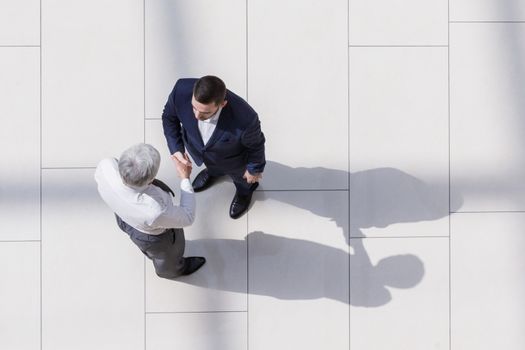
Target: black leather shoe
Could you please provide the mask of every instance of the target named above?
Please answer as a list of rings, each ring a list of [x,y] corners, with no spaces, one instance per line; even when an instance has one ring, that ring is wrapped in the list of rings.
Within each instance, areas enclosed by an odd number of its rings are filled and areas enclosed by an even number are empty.
[[[248,208],[250,204],[253,192],[248,193],[250,194],[245,195],[241,195],[236,192],[236,193],[231,203],[229,214],[232,219],[236,219],[240,217]]]
[[[215,180],[215,176],[211,176],[208,172],[208,169],[204,169],[196,176],[191,185],[193,186],[193,191],[198,192],[203,191],[212,185],[214,180]]]
[[[188,257],[186,258],[185,259],[185,264],[184,269],[182,273],[183,276],[192,274],[202,267],[205,264],[206,260],[204,257]]]
[[[213,182],[216,177],[209,175],[208,170],[204,169],[197,175],[193,181],[192,185],[194,192],[199,192],[204,190],[211,186]]]

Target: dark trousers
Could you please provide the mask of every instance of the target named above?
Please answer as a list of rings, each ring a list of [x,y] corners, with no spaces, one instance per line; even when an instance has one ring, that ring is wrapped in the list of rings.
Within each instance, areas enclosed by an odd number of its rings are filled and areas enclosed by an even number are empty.
[[[257,187],[257,184],[251,184],[246,181],[243,177],[244,173],[245,173],[246,169],[242,169],[231,171],[226,172],[216,167],[209,165],[211,166],[205,164],[208,170],[208,173],[212,176],[222,176],[226,175],[231,178],[236,188],[236,191],[241,195],[247,195],[254,191]]]
[[[137,230],[126,223],[120,217],[115,214],[117,223],[121,230],[128,234],[130,238],[147,257],[153,261],[156,273],[159,277],[171,279],[181,275],[184,267],[184,260],[183,256],[185,248],[185,242],[184,231],[180,228],[168,229],[159,235],[150,235]]]

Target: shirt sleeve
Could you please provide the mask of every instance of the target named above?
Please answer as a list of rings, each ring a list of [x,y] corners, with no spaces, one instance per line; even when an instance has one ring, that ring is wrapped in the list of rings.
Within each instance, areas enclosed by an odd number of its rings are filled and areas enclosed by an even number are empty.
[[[168,228],[180,228],[189,226],[195,221],[196,207],[195,195],[189,179],[183,179],[181,182],[181,197],[179,206],[174,205],[171,200],[169,202],[165,211],[159,215],[153,224],[153,226]]]

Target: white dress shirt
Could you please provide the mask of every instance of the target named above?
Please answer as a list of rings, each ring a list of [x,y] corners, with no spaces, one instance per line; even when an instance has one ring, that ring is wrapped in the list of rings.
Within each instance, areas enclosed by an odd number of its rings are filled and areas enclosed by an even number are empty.
[[[174,206],[171,195],[158,187],[151,184],[138,188],[125,185],[120,176],[118,169],[118,161],[114,158],[108,158],[101,161],[98,165],[95,172],[95,179],[98,185],[98,192],[107,205],[125,222],[136,229],[147,234],[158,235],[170,228],[179,228],[191,225],[194,221],[196,206],[192,185],[188,179],[182,179],[181,184],[181,191],[180,206]]]
[[[208,119],[204,121],[198,120],[198,125],[199,131],[203,141],[204,145],[206,145],[211,137],[217,125],[221,111],[222,111],[222,107],[220,107],[214,115]]]

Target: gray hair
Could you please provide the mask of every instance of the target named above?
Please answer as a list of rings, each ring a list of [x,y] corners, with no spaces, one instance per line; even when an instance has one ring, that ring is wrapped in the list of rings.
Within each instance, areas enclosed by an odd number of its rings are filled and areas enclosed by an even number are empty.
[[[160,164],[160,153],[152,146],[148,144],[140,143],[129,148],[123,152],[118,162],[119,173],[124,183],[131,186],[140,187],[147,185],[156,177]]]

